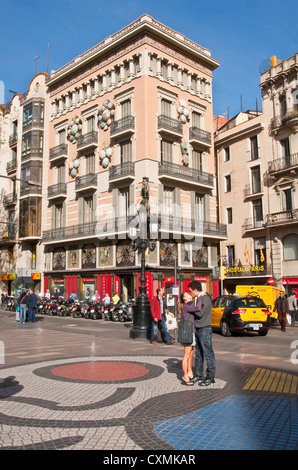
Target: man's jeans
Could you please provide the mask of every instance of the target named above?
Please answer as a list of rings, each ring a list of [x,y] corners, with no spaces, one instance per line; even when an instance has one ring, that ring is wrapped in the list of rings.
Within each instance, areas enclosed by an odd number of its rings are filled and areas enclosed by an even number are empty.
[[[19,322],[21,323],[26,322],[26,315],[27,305],[25,304],[20,304],[20,311]]]
[[[160,324],[163,330],[165,337],[166,343],[170,343],[169,342],[171,339],[169,332],[167,328],[165,320],[163,316],[162,315],[162,319],[156,322],[152,320],[151,336],[150,340],[151,342],[156,340],[156,330],[158,326],[158,324]]]
[[[28,310],[28,321],[31,322],[35,322],[35,307],[29,307]]]
[[[215,357],[212,345],[212,330],[211,326],[196,329],[196,337],[195,360],[195,376],[204,377],[204,358],[207,364],[206,375],[206,379],[214,379],[216,366]]]

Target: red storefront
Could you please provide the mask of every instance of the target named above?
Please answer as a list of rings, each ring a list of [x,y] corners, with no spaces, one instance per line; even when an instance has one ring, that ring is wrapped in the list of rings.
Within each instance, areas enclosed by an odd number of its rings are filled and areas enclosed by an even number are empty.
[[[295,278],[284,278],[282,279],[282,283],[288,296],[291,295],[291,292],[294,291],[297,299],[298,299],[298,279],[297,277]]]

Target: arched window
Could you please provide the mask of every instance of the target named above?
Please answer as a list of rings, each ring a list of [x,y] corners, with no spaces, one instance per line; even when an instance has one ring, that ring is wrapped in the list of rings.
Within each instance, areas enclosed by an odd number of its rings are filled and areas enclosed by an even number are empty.
[[[298,258],[298,235],[296,234],[291,234],[283,238],[283,243],[284,259],[285,261],[290,260],[297,260]]]

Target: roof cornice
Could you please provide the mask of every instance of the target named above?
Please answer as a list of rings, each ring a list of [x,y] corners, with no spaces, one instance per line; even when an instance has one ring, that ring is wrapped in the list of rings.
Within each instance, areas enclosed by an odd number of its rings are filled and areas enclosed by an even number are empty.
[[[204,62],[213,70],[217,68],[220,64],[217,60],[211,57],[211,52],[207,49],[190,40],[180,33],[175,31],[159,22],[147,14],[144,14],[136,20],[119,31],[108,37],[98,44],[72,60],[56,71],[53,71],[50,79],[47,83],[48,86],[52,86],[68,75],[72,73],[97,57],[106,53],[121,42],[130,38],[143,30],[151,31],[177,46],[191,54],[197,56],[199,60]]]

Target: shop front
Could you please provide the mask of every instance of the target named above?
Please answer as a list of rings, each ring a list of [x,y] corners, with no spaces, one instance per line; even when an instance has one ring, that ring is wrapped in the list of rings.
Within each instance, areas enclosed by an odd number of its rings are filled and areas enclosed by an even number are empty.
[[[298,300],[298,277],[290,277],[288,278],[284,278],[282,279],[282,283],[286,292],[287,296],[290,296],[292,292],[295,292],[295,295]]]

